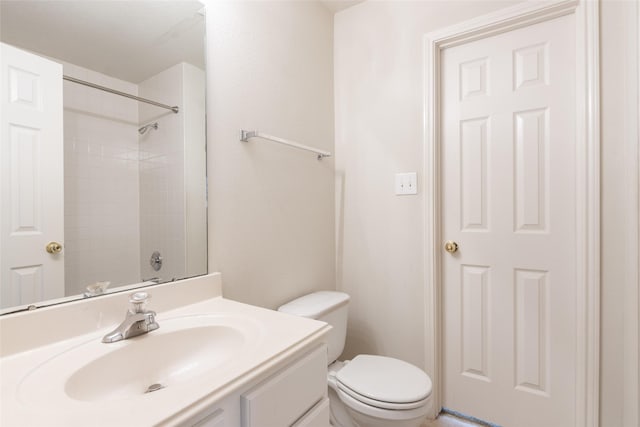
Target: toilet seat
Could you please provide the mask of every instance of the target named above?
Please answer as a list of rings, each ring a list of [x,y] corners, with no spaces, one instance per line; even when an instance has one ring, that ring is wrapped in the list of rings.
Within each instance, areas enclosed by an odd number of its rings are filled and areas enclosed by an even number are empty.
[[[425,404],[417,408],[404,410],[395,410],[383,409],[363,403],[338,389],[337,392],[338,396],[347,408],[373,418],[394,421],[403,421],[417,419],[427,416],[429,405]]]
[[[419,401],[407,403],[394,403],[375,400],[359,394],[338,382],[337,387],[340,392],[348,396],[352,399],[354,399],[363,404],[386,410],[405,410],[414,409],[423,406],[427,400],[426,398]]]
[[[395,410],[408,411],[424,406],[432,390],[432,383],[428,375],[418,368],[408,363],[397,359],[380,356],[366,355],[358,355],[335,374],[336,384],[340,396],[350,400],[356,401],[361,404],[385,410]]]

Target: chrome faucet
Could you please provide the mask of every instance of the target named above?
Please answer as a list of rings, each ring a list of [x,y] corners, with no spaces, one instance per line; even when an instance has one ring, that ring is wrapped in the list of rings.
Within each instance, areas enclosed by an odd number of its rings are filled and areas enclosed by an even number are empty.
[[[150,310],[146,310],[145,306],[150,296],[147,292],[135,292],[130,298],[131,307],[127,312],[124,321],[114,330],[103,337],[102,343],[111,343],[130,338],[147,333],[159,328],[158,324],[155,320],[156,313]]]

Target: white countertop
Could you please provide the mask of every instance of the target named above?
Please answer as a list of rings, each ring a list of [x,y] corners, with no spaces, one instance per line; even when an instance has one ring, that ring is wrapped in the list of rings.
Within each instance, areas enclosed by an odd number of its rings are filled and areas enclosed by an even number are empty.
[[[5,352],[0,361],[0,423],[3,427],[20,426],[142,426],[173,424],[186,420],[251,381],[261,376],[304,348],[325,341],[329,326],[322,322],[292,316],[228,300],[218,296],[209,295],[210,298],[158,312],[152,299],[148,308],[156,310],[159,329],[147,335],[168,333],[177,319],[218,317],[229,319],[235,318],[250,323],[251,339],[246,341],[237,356],[194,378],[148,394],[125,398],[116,396],[98,401],[83,401],[70,398],[65,392],[63,384],[72,373],[88,362],[87,358],[94,360],[115,349],[134,345],[145,339],[146,335],[112,344],[100,343],[103,336],[118,324],[113,324],[51,343],[36,340],[36,345],[18,352]],[[5,341],[16,339],[16,326],[20,323],[12,323],[13,332],[2,331],[3,346],[13,347]],[[43,375],[42,365],[56,366],[55,371]],[[89,353],[68,350],[93,347]],[[55,358],[64,355],[66,363],[60,364]],[[128,306],[124,305],[120,308],[122,319]],[[41,328],[53,328],[52,324],[41,324]],[[147,288],[148,292],[155,296],[153,288]],[[77,360],[69,359],[71,353]]]

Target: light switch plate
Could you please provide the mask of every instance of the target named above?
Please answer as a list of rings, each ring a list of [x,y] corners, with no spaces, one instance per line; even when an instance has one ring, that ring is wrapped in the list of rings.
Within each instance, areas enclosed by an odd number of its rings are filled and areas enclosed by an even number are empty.
[[[397,173],[395,176],[395,191],[396,195],[413,195],[417,194],[417,172],[411,172],[409,173]]]

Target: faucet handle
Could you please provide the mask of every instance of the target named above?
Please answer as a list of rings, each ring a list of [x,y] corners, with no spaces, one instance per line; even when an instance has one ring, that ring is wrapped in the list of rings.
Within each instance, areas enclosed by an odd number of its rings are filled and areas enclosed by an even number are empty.
[[[146,292],[136,292],[130,296],[129,302],[131,303],[131,307],[130,311],[135,314],[144,312],[144,307],[148,300],[152,297]]]

